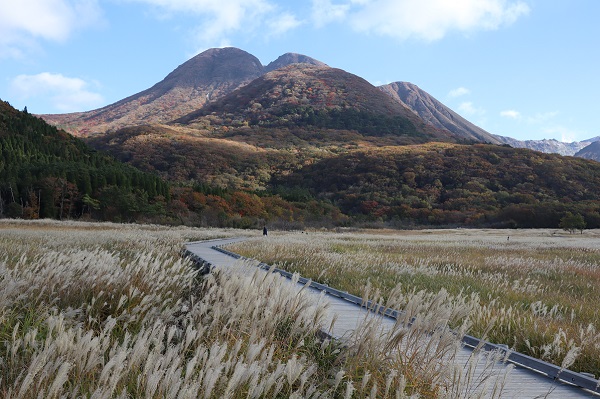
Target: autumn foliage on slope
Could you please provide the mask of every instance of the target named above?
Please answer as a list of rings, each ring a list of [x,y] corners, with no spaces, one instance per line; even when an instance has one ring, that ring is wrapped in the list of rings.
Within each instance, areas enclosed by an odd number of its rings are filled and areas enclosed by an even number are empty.
[[[252,191],[247,192],[238,186],[218,185],[219,180],[206,184],[204,176],[214,171],[213,177],[235,182],[244,181],[244,176],[237,173],[245,163],[250,169],[244,172],[249,176],[253,170],[260,170],[259,157],[240,157],[237,164],[205,162],[205,169],[196,169],[195,163],[189,170],[196,179],[181,174],[187,157],[174,151],[159,151],[164,149],[152,134],[157,134],[173,145],[171,138],[155,130],[134,137],[133,148],[141,149],[140,156],[144,155],[144,149],[156,148],[158,152],[148,151],[149,158],[143,157],[132,163],[145,169],[145,172],[88,147],[83,141],[49,125],[45,121],[25,112],[18,111],[5,102],[0,102],[0,217],[31,219],[41,218],[134,221],[211,226],[256,227],[273,220],[284,226],[292,226],[309,221],[327,223],[346,219],[335,207],[312,200],[296,204],[283,199],[279,195],[259,196]],[[238,152],[247,145],[234,143],[217,151],[223,159],[230,159],[229,154]],[[207,150],[213,154],[220,146],[212,144]],[[210,165],[221,165],[224,170],[213,170]],[[174,147],[181,147],[182,142],[175,142]],[[167,179],[160,178],[158,174],[164,174]],[[120,156],[127,157],[123,151]]]
[[[588,228],[600,227],[600,210],[597,203],[600,171],[599,164],[592,161],[494,145],[463,145],[446,143],[400,146],[395,136],[365,136],[355,131],[301,127],[217,127],[201,130],[161,125],[125,129],[93,140],[94,146],[111,152],[118,158],[142,169],[156,173],[183,186],[174,190],[173,198],[179,198],[178,206],[181,222],[213,225],[256,226],[265,221],[281,221],[288,226],[375,223],[391,224],[399,227],[420,226],[558,227],[567,212],[583,215]]]
[[[456,141],[449,132],[438,129],[425,123],[409,109],[360,77],[335,68],[302,64],[294,64],[266,74],[214,102],[175,121],[176,123],[190,126],[207,124],[236,127],[243,126],[278,127],[305,127],[309,126],[325,129],[352,130],[367,136],[384,136],[389,135],[403,137],[403,144],[428,142],[432,140],[447,141]]]
[[[557,227],[568,213],[582,216],[588,228],[600,227],[600,206],[598,202],[600,182],[600,164],[592,161],[494,145],[438,143],[402,146],[403,136],[362,134],[356,130],[324,129],[313,126],[209,126],[203,129],[172,125],[157,125],[133,127],[88,140],[95,148],[109,152],[126,165],[90,149],[82,142],[25,112],[19,112],[3,102],[0,142],[2,154],[0,161],[0,216],[31,218],[88,218],[104,220],[147,221],[205,226],[221,226],[255,228],[267,223],[287,228],[347,225],[365,223],[403,227],[430,226]]]
[[[582,159],[492,145],[462,145],[433,143],[419,146],[375,148],[355,151],[322,160],[277,180],[276,185],[302,188],[318,199],[326,199],[355,220],[394,221],[399,224],[488,226],[507,227],[558,227],[562,217],[569,211],[583,215],[589,228],[600,227],[600,206],[596,200],[600,195],[600,164]]]

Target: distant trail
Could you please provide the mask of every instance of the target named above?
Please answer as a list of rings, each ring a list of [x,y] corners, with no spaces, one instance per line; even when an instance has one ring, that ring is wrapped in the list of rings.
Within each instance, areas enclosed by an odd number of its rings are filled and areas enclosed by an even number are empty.
[[[582,388],[556,381],[545,374],[518,365],[510,373],[504,387],[502,397],[523,399],[528,398],[543,398],[554,399],[577,398],[599,398],[600,394],[596,394]],[[314,298],[315,304],[325,300],[328,304],[326,327],[330,324],[333,319],[337,318],[333,330],[329,333],[335,338],[341,338],[346,337],[369,315],[382,318],[382,328],[392,328],[395,322],[392,318],[373,314],[360,305],[360,298],[358,298],[359,304],[355,303],[357,297],[350,295],[320,284],[312,283],[306,293]],[[186,248],[189,255],[194,257],[196,261],[205,263],[211,267],[220,268],[233,267],[240,264],[240,256],[218,248],[237,242],[245,241],[245,238],[233,238],[187,243]],[[597,380],[578,373],[567,371],[560,374],[561,378],[568,376],[576,381],[581,381],[592,389],[598,384]],[[466,364],[472,352],[471,347],[465,346],[456,357],[459,362]],[[535,368],[545,370],[551,375],[555,366],[518,354],[539,364]],[[498,363],[494,367],[494,372],[503,373],[508,364]],[[302,278],[297,285],[298,291],[302,288],[307,280]],[[283,271],[275,270],[287,277],[291,277],[290,273]],[[327,296],[321,296],[324,289]],[[262,269],[269,265],[261,264]],[[488,345],[490,349],[496,345]]]

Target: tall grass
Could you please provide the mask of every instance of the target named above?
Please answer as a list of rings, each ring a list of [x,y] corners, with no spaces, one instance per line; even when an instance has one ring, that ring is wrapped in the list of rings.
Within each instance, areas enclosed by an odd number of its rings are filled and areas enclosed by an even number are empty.
[[[318,333],[324,326],[324,305],[315,305],[304,294],[290,287],[282,278],[245,265],[199,277],[189,261],[179,256],[183,241],[232,236],[235,231],[105,224],[0,221],[0,396],[4,398],[142,398],[378,398],[437,397],[460,398],[500,397],[503,374],[472,371],[484,359],[473,359],[471,371],[453,362],[460,341],[447,327],[449,323],[464,323],[470,306],[447,295],[406,297],[420,323],[398,324],[385,334],[373,319],[369,319],[345,342],[331,341]],[[377,292],[364,293],[377,298]]]
[[[237,252],[351,293],[361,296],[361,287],[368,285],[379,291],[384,300],[395,299],[397,309],[407,308],[410,297],[417,295],[425,296],[445,292],[458,301],[468,297],[470,333],[478,337],[485,333],[491,342],[506,344],[513,349],[559,365],[564,363],[568,354],[579,353],[570,369],[600,375],[600,329],[597,299],[600,295],[600,242],[598,232],[590,231],[583,235],[563,235],[559,232],[547,230],[506,231],[455,230],[450,231],[375,232],[288,234],[271,234],[268,240],[257,239],[235,245],[231,249]]]

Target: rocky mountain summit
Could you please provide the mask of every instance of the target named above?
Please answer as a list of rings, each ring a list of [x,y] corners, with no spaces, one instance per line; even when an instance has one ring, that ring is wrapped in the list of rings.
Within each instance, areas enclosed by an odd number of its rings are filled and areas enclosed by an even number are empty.
[[[268,64],[264,69],[265,73],[294,64],[305,64],[326,67],[324,66],[328,66],[324,63],[308,56],[296,53],[287,53],[282,55],[275,60]]]
[[[500,141],[493,135],[468,121],[446,106],[432,96],[415,85],[407,82],[395,82],[379,87],[382,91],[389,95],[397,101],[410,109],[417,115],[427,123],[436,127],[447,130],[464,139],[495,144],[500,144]]]
[[[581,149],[574,154],[574,156],[593,160],[600,162],[600,137],[596,137],[589,140],[594,140],[590,144]]]
[[[267,72],[280,67],[299,62],[317,65],[326,65],[309,57],[291,53],[285,54],[265,67],[258,58],[240,49],[228,47],[210,49],[192,58],[179,66],[159,82],[150,88],[102,108],[85,112],[49,115],[40,115],[46,121],[76,135],[87,136],[127,126],[168,122],[183,116],[200,108],[210,101],[217,99],[252,81]]]
[[[519,140],[509,137],[494,135],[501,142],[516,148],[525,148],[546,153],[554,153],[566,156],[577,156],[576,153],[590,144],[595,140],[593,139],[576,142],[562,142],[554,139],[532,140]]]
[[[416,85],[406,82],[395,82],[378,87],[383,91],[409,108],[427,123],[440,128],[445,129],[468,140],[480,141],[495,144],[505,144],[515,148],[524,148],[547,153],[554,153],[566,156],[589,157],[588,159],[600,160],[600,154],[594,155],[593,147],[588,151],[583,150],[588,146],[599,140],[600,136],[577,142],[562,142],[554,139],[532,140],[520,140],[505,136],[492,134],[477,126],[462,117]]]

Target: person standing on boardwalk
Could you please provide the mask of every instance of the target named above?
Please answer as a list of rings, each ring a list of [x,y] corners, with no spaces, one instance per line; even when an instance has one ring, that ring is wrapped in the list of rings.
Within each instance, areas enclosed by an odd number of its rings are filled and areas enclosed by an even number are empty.
[[[263,236],[267,236],[268,234],[268,232],[266,226],[264,226],[263,229]]]

